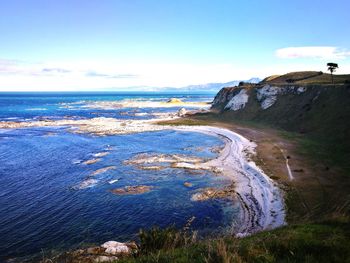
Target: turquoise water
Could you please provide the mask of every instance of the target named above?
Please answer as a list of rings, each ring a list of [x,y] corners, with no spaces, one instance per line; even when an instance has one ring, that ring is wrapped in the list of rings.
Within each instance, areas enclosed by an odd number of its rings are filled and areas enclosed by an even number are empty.
[[[212,200],[204,202],[194,202],[189,198],[199,189],[204,187],[226,185],[230,183],[226,178],[214,175],[209,172],[194,174],[188,170],[168,168],[158,171],[140,169],[122,162],[142,153],[157,154],[183,154],[208,158],[216,157],[211,148],[223,144],[218,138],[198,133],[169,130],[99,137],[88,134],[72,134],[65,127],[47,127],[43,128],[7,129],[0,130],[0,261],[12,258],[20,258],[39,254],[43,251],[49,254],[51,250],[65,250],[92,243],[100,243],[110,240],[126,241],[136,239],[139,228],[148,228],[154,225],[164,227],[174,224],[181,229],[190,217],[196,216],[191,228],[199,231],[200,235],[219,234],[228,230],[239,212],[237,207],[231,200]],[[29,121],[42,118],[57,119],[67,116],[74,118],[91,118],[97,115],[118,118],[140,118],[119,114],[129,109],[102,110],[79,108],[85,101],[135,99],[167,100],[170,96],[190,101],[204,101],[212,98],[207,95],[182,95],[106,94],[0,94],[0,121]],[[130,185],[148,185],[154,187],[150,192],[138,195],[114,195],[110,190]],[[91,187],[83,188],[77,187],[95,171],[106,166],[113,166],[117,168],[95,176],[96,181]],[[94,153],[109,152],[98,162],[89,166],[82,163],[94,157]],[[61,107],[63,103],[77,103],[78,107],[74,111]],[[140,109],[141,112],[146,111],[152,112],[169,111],[169,109]],[[183,182],[192,182],[193,188],[184,187]],[[118,179],[113,185],[109,182]]]

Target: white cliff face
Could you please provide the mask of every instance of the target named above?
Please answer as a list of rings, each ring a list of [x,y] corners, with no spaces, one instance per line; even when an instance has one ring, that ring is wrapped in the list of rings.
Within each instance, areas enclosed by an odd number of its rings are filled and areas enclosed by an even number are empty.
[[[259,89],[257,89],[257,98],[260,103],[261,103],[261,107],[262,109],[266,109],[270,107],[276,102],[278,94],[283,92],[283,88],[271,86],[269,85],[265,85],[265,86]]]
[[[300,95],[307,92],[308,88],[304,86],[291,86],[287,85],[281,86],[271,86],[267,84],[263,86],[259,84],[255,89],[256,93],[256,97],[260,105],[262,110],[268,109],[276,103],[278,96],[283,95],[291,94],[292,95]],[[225,105],[224,110],[230,110],[237,111],[245,108],[249,97],[247,89],[238,87],[231,88],[223,88],[216,96],[212,103],[212,108],[219,108]]]
[[[305,92],[307,89],[306,87],[298,87],[296,92],[297,92],[298,95]]]
[[[249,96],[247,95],[247,91],[244,89],[243,89],[236,95],[226,104],[225,109],[227,109],[235,111],[242,109],[246,106],[245,105],[248,101]]]

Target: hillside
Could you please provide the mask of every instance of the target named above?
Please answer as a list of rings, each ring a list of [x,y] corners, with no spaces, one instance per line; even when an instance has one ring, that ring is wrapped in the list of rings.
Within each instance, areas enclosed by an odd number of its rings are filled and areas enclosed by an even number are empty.
[[[322,81],[329,77],[327,74],[320,74],[316,75],[315,72],[302,72],[300,73],[291,73],[281,76],[271,78],[267,78],[257,85],[247,85],[227,88],[223,88],[216,96],[212,104],[212,108],[218,112],[220,116],[228,121],[239,121],[259,123],[264,124],[299,134],[318,141],[322,141],[326,151],[332,152],[331,159],[337,163],[342,165],[347,171],[350,171],[350,166],[348,162],[350,155],[348,150],[350,146],[350,84],[339,84],[335,85],[327,84],[315,84],[314,81]],[[336,83],[344,82],[350,79],[350,75],[336,75],[334,79]],[[295,79],[295,84],[286,84],[286,80],[291,79]]]
[[[261,81],[260,84],[298,84],[302,85],[309,84],[332,84],[331,79],[331,74],[321,72],[313,71],[302,71],[300,72],[293,72],[282,75],[276,75],[270,76]],[[334,84],[341,84],[350,83],[350,74],[345,75],[334,75]]]

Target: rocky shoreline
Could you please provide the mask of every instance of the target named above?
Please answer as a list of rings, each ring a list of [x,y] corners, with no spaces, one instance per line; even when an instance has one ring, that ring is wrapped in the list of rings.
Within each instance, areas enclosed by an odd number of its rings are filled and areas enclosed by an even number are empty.
[[[225,142],[225,146],[217,158],[209,161],[206,165],[213,167],[219,167],[222,174],[232,179],[234,183],[235,197],[239,200],[243,213],[241,213],[241,224],[237,229],[235,235],[239,237],[249,235],[263,230],[276,228],[285,224],[285,212],[284,207],[283,194],[276,183],[265,174],[261,169],[257,167],[255,163],[249,159],[249,155],[255,155],[255,150],[256,145],[240,135],[231,131],[226,129],[208,126],[204,126],[184,127],[186,126],[177,128],[181,130],[190,130],[194,132],[200,132],[221,138]]]

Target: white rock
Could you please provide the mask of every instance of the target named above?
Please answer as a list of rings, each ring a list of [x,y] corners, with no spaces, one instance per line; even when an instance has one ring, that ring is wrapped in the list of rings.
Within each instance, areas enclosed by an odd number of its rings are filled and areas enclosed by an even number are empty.
[[[265,86],[259,89],[257,89],[257,98],[260,103],[261,103],[261,107],[262,109],[266,109],[272,106],[277,100],[277,96],[278,94],[283,92],[283,88],[267,85],[265,85]]]
[[[131,249],[124,243],[119,242],[115,241],[108,241],[101,245],[101,247],[106,248],[105,253],[114,255],[118,254],[123,253],[127,254],[131,252]]]
[[[305,87],[298,87],[297,92],[297,94],[300,94],[306,91],[307,88]]]
[[[98,180],[94,179],[87,179],[83,181],[80,184],[74,188],[79,189],[84,189],[89,188],[95,186],[98,182]]]
[[[226,104],[225,109],[227,109],[235,111],[242,109],[246,106],[245,105],[248,101],[249,95],[248,97],[247,93],[245,89],[243,89],[236,95]]]
[[[181,108],[178,112],[178,116],[181,117],[183,117],[187,112],[188,111],[184,108]]]

